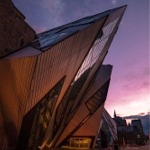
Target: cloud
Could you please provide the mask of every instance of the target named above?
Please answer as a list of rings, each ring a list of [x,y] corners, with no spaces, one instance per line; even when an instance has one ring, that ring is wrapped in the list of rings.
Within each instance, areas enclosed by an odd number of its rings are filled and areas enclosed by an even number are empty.
[[[126,101],[122,98],[120,98],[118,99],[118,103],[109,105],[105,105],[106,109],[110,110],[110,113],[113,114],[114,109],[115,109],[117,113],[122,114],[124,116],[131,115],[135,115],[141,113],[141,112],[146,113],[150,111],[149,107],[150,103],[149,97],[148,93],[147,95],[140,93],[135,93],[137,94],[130,96],[132,95],[128,96],[125,97]]]
[[[145,113],[149,111],[150,100],[149,99],[149,70],[147,67],[139,68],[138,69],[133,67],[132,66],[132,70],[129,71],[117,80],[113,80],[116,82],[110,82],[115,85],[113,85],[113,89],[110,88],[106,103],[106,105],[108,109],[112,114],[114,108],[117,109],[118,113],[120,113],[124,115],[129,114],[137,114],[142,112],[146,112]]]
[[[147,88],[149,88],[149,82],[148,81],[144,81],[142,85],[142,87]]]
[[[33,25],[33,27],[36,32],[36,33],[40,33],[45,31],[49,29],[45,26],[39,26]]]
[[[39,21],[38,25],[40,24],[40,26],[44,26],[45,25],[49,28],[53,28],[62,24],[63,22],[63,18],[64,20],[63,14],[65,10],[65,3],[61,0],[54,0],[56,1],[48,0],[41,0],[43,1],[39,1],[39,3],[35,3],[36,5],[35,9],[33,10],[37,10],[36,11],[34,15],[34,17],[37,12],[40,19],[40,22]],[[33,1],[32,3],[34,3]]]
[[[149,66],[147,67],[146,67],[143,71],[145,75],[149,76],[150,74]]]
[[[112,4],[115,5],[117,2],[117,0],[112,0]]]
[[[125,87],[125,88],[129,86],[127,85],[133,86],[131,87],[136,86],[136,88],[140,86],[141,89],[142,85],[144,87],[148,87],[149,81],[149,69],[146,67],[141,69],[132,68],[132,70],[128,71],[128,73],[124,75],[124,79],[123,77],[124,83],[123,87]]]

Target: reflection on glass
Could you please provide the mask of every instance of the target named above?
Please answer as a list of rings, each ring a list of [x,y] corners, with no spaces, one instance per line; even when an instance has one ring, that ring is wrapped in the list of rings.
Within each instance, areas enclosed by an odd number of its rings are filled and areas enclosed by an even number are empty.
[[[119,19],[119,17],[117,18],[108,24],[109,25],[104,26],[102,30],[103,34],[98,34],[102,36],[100,37],[99,35],[98,38],[95,42],[93,47],[90,50],[83,63],[82,64],[82,65],[77,74],[74,80],[75,81],[89,68],[93,66],[97,60],[104,47],[108,40],[110,35],[113,31],[113,30]]]
[[[100,33],[97,39],[90,50],[81,66],[76,75],[69,89],[67,94],[66,94],[61,102],[58,107],[55,119],[55,124],[53,132],[53,136],[55,136],[60,126],[64,125],[68,123],[71,115],[79,104],[79,102],[74,103],[87,78],[92,68],[98,59],[102,51],[105,50],[104,48],[115,26],[119,19],[120,18],[117,18],[102,28],[103,34]],[[68,119],[63,119],[66,117]],[[101,35],[101,37],[99,36]]]
[[[40,144],[42,141],[44,137],[49,123],[52,115],[52,109],[54,102],[57,98],[61,90],[63,83],[64,80],[63,79],[48,93],[34,109],[35,109],[34,122],[33,122],[30,134],[28,145],[28,149],[33,149],[31,150],[37,149],[37,148]]]

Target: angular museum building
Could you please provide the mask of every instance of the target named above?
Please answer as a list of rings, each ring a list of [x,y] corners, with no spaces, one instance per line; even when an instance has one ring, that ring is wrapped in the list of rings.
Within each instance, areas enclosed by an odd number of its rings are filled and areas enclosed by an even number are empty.
[[[34,150],[41,149],[45,150],[58,147],[65,148],[85,149],[94,147],[99,128],[101,117],[109,86],[112,67],[111,65],[102,65],[111,43],[117,30],[125,10],[127,6],[124,6],[78,20],[70,23],[44,32],[36,35],[33,29],[24,21],[25,17],[17,10],[10,0],[2,1],[0,12],[2,10],[1,18],[5,17],[6,21],[3,21],[0,30],[0,34],[5,36],[0,39],[2,43],[0,46],[1,55],[0,60],[0,105],[1,109],[0,113],[1,135],[3,149]],[[10,12],[12,17],[6,17]],[[9,36],[10,40],[7,40]]]
[[[116,143],[118,140],[117,125],[115,121],[113,119],[109,114],[105,108],[103,110],[100,124],[99,133],[97,137],[97,139],[96,146],[102,149],[109,147],[113,147],[115,143],[116,144],[118,143]]]

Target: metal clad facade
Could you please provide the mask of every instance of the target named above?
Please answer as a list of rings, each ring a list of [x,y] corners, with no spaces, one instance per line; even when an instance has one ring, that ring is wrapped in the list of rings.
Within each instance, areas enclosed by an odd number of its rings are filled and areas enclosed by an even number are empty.
[[[88,92],[87,90],[83,98],[81,99],[82,103],[79,107],[78,111],[75,114],[71,119],[68,125],[67,124],[57,143],[58,146],[73,130],[84,120],[84,117],[85,119],[90,113],[86,105],[86,101],[90,99],[90,97],[96,93],[100,88],[101,87],[110,79],[111,71],[112,67],[108,66],[103,66],[103,69],[102,70],[100,69],[97,75],[97,76],[90,86],[88,88]]]
[[[6,128],[6,132],[7,130],[8,137],[14,137],[11,139],[16,139],[17,141],[17,137],[19,133],[21,124],[26,106],[28,101],[28,96],[30,89],[30,84],[34,67],[35,63],[35,59],[33,58],[26,58],[24,59],[14,59],[13,61],[11,60],[1,60],[0,63],[0,89],[1,102],[2,110],[2,114],[3,112]]]
[[[95,137],[98,131],[99,123],[98,118],[101,118],[101,116],[109,85],[111,70],[110,66],[100,72],[100,68],[107,53],[122,17],[126,7],[123,7],[90,17],[85,18],[71,24],[66,25],[66,29],[62,27],[44,33],[31,44],[27,52],[25,48],[18,58],[13,57],[15,54],[11,57],[5,57],[0,60],[0,100],[1,104],[8,136],[10,140],[9,142],[15,147],[18,139],[18,134],[21,138],[21,143],[23,143],[23,149],[27,146],[39,148],[50,147],[57,147],[69,137],[74,136],[91,136]],[[36,142],[32,145],[33,137],[40,139],[40,142]],[[26,126],[29,120],[31,121],[27,128],[28,131],[26,133]],[[51,114],[49,120],[46,119],[48,114]],[[57,84],[61,83],[61,89]],[[38,122],[36,130],[36,121]],[[24,140],[23,135],[27,138]],[[43,138],[39,138],[41,134]],[[56,33],[58,29],[59,34]],[[35,121],[31,120],[33,117]],[[59,82],[62,80],[63,78],[63,82]]]
[[[73,46],[71,41],[70,45],[67,38],[65,41],[62,42],[66,43],[66,48],[65,46],[64,51],[71,51],[71,57],[68,57],[68,60],[63,60],[67,62],[66,63],[64,66],[64,68],[65,69],[61,69],[63,67],[61,66],[63,63],[58,66],[54,69],[58,70],[57,69],[62,73],[60,74],[62,77],[63,73],[66,75],[64,85],[62,88],[62,90],[56,104],[51,121],[49,126],[49,130],[47,132],[44,142],[48,140],[51,135],[54,123],[55,111],[66,91],[70,85],[76,74],[80,66],[88,52],[96,36],[99,29],[103,24],[105,19],[102,20],[79,32],[71,37],[70,37],[73,41]],[[54,84],[56,81],[55,82],[54,80],[56,80],[56,77],[55,74],[53,79]],[[58,64],[60,59],[61,61],[61,57],[59,57],[59,61],[57,58]],[[58,75],[57,73],[57,78],[58,78],[59,73]],[[60,50],[58,49],[53,49],[56,50]],[[60,127],[60,131],[62,130]],[[59,134],[55,136],[57,136],[60,134],[58,133]],[[62,67],[60,68],[59,70],[59,67]],[[63,57],[62,59],[64,59]],[[79,40],[80,39],[82,40]]]
[[[62,76],[66,75],[66,80],[64,84],[63,90],[64,92],[64,87],[67,87],[65,88],[66,90],[72,80],[77,70],[84,58],[89,49],[90,46],[93,41],[99,27],[103,22],[103,20],[98,23],[99,24],[93,24],[89,29],[89,27],[78,33],[67,39],[66,40],[59,43],[58,44],[47,51],[38,56],[37,64],[36,65],[36,69],[33,77],[32,88],[33,86],[32,96],[30,100],[31,105],[30,103],[28,106],[29,109],[33,107],[54,85],[57,81],[59,81]],[[89,37],[88,35],[90,35],[90,39]]]

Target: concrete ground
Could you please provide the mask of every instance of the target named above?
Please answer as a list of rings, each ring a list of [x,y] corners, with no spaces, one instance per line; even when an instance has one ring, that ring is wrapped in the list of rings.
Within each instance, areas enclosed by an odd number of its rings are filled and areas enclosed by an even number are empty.
[[[131,146],[121,147],[117,150],[150,150],[150,141],[145,144],[147,145],[139,146]],[[96,149],[92,149],[95,150],[116,150],[113,148],[106,148],[104,149],[98,148]]]
[[[143,146],[129,147],[121,148],[121,150],[150,150],[150,142],[147,142],[147,144]]]

